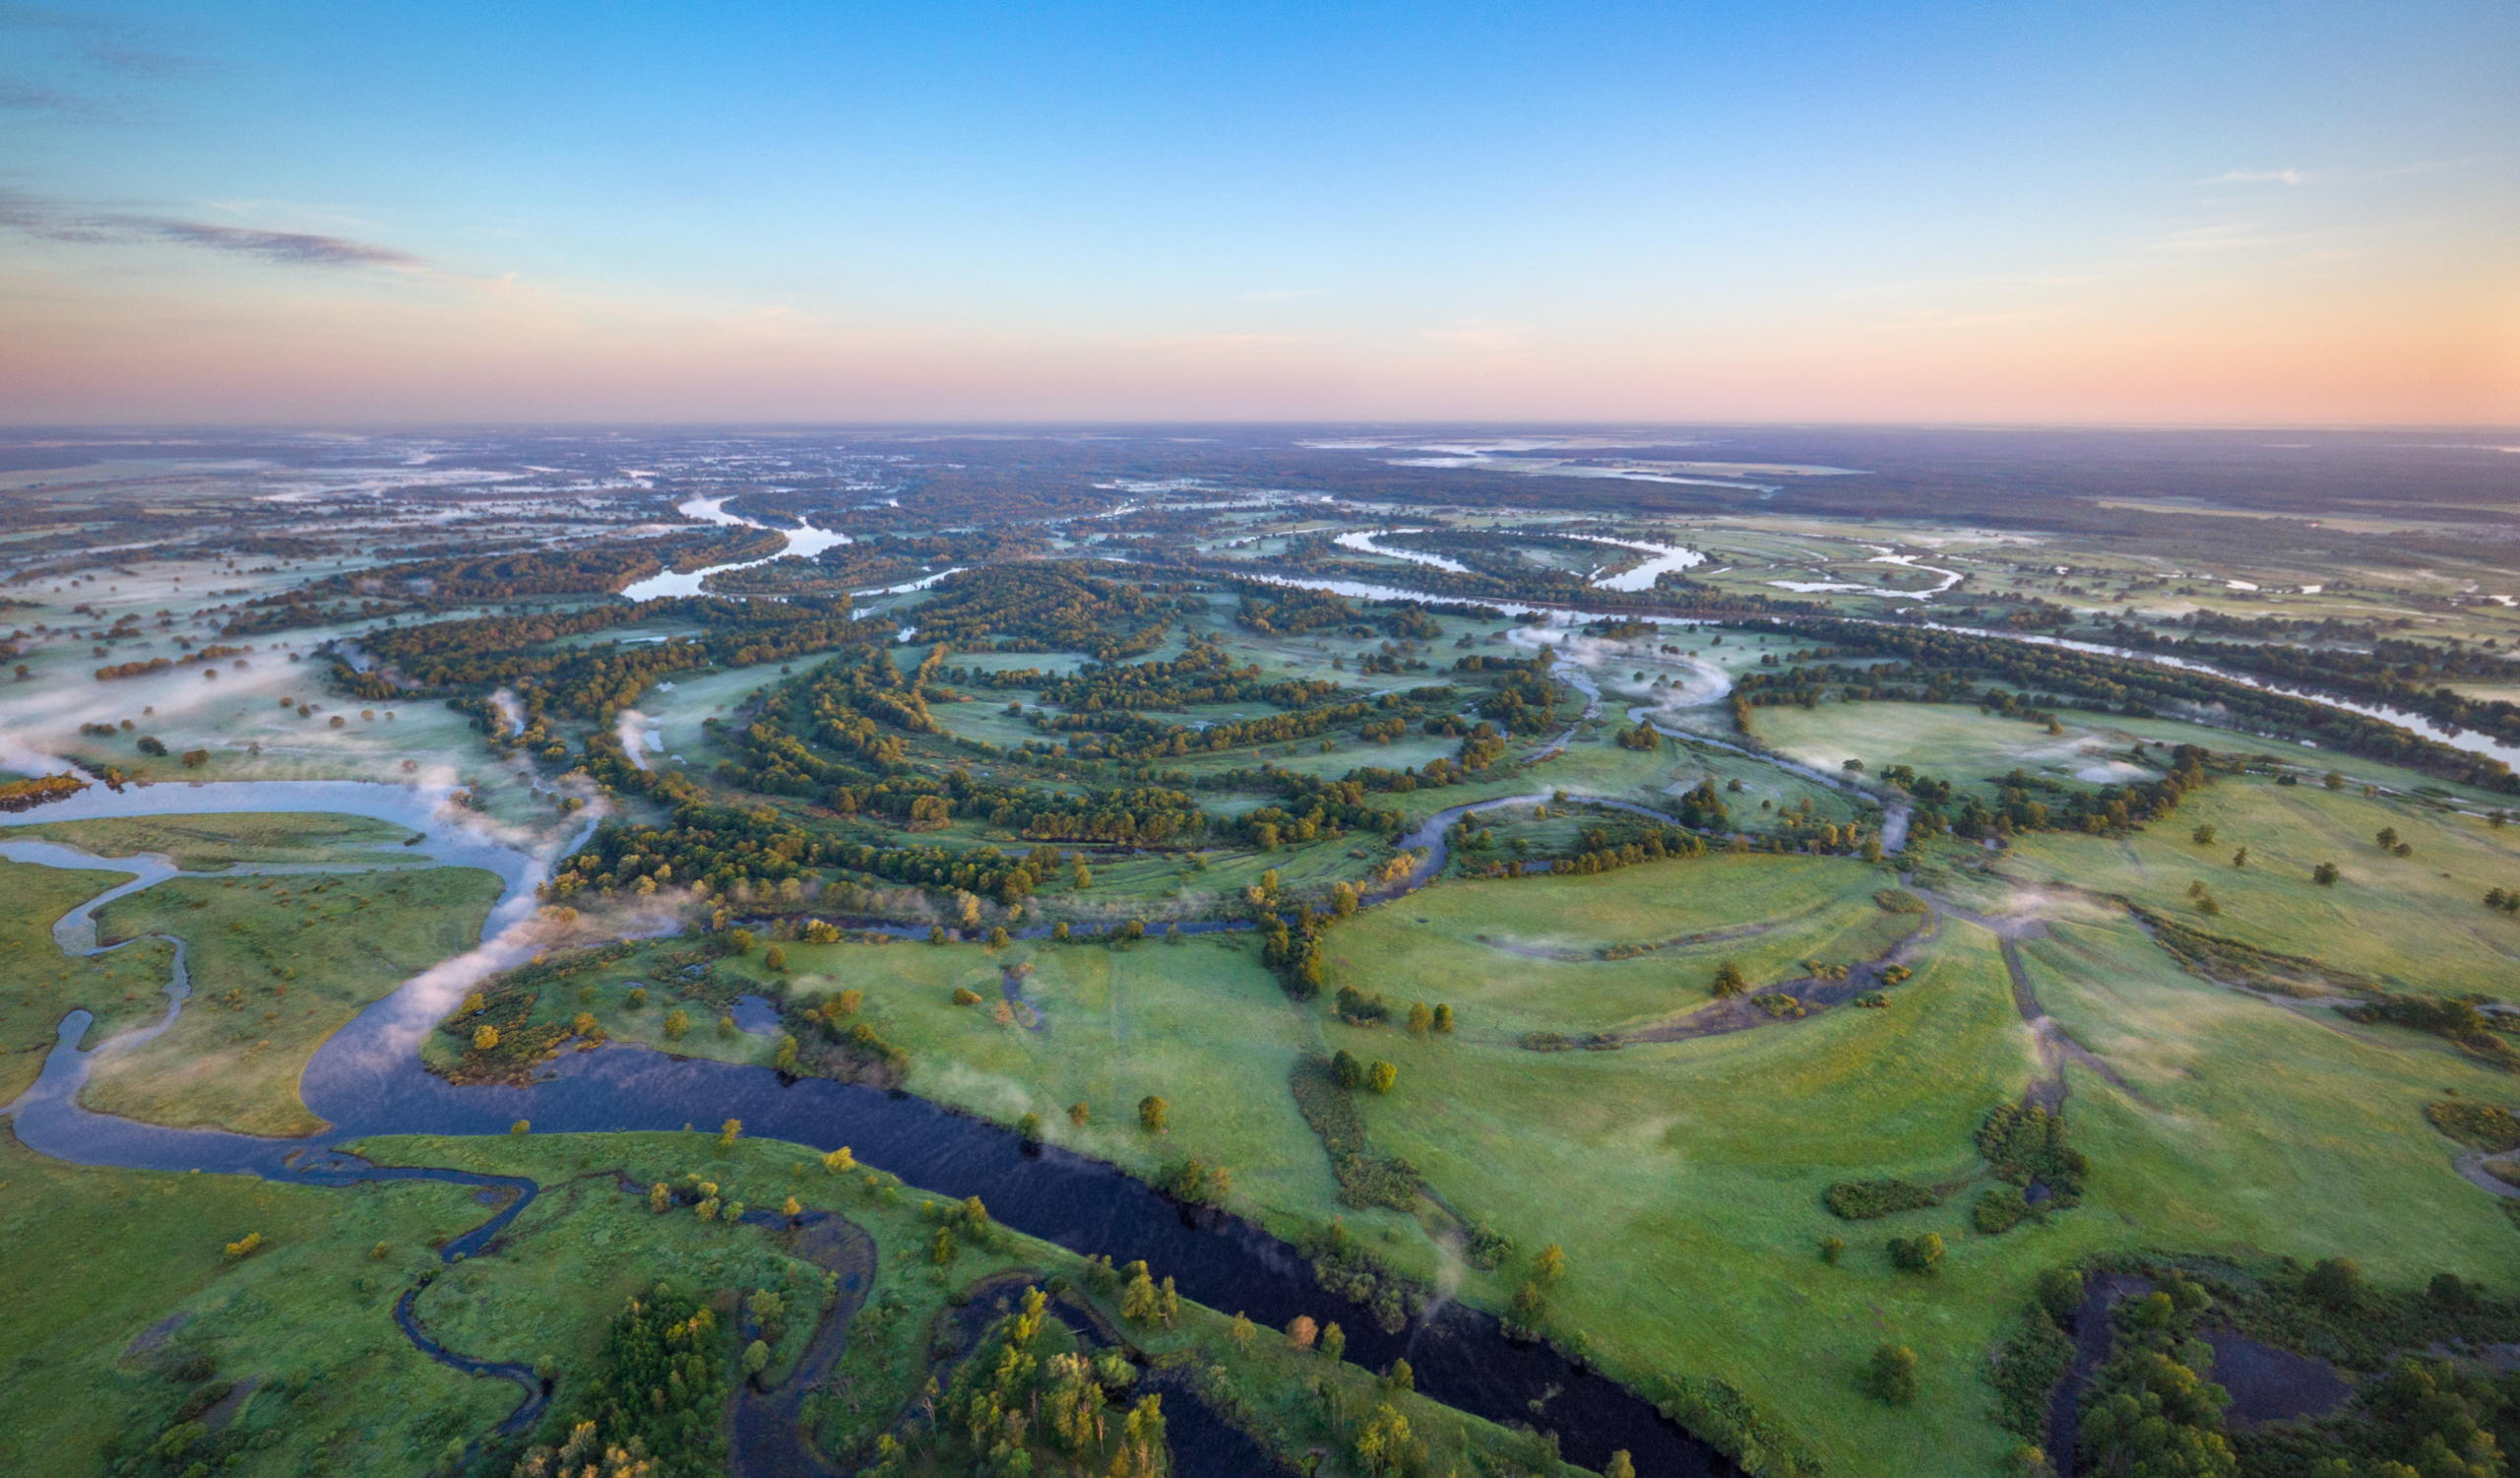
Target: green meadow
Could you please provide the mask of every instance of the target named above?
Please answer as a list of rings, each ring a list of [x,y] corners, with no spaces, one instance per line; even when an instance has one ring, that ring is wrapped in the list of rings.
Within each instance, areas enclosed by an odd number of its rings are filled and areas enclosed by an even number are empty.
[[[193,996],[171,1029],[143,1045],[99,1056],[81,1099],[88,1107],[158,1124],[220,1127],[267,1135],[298,1135],[324,1127],[298,1101],[297,1079],[315,1049],[359,1011],[425,968],[474,947],[502,885],[494,874],[475,868],[432,868],[378,872],[173,878],[112,903],[99,912],[99,935],[107,942],[162,932],[185,940]]]
[[[2058,880],[2126,898],[2194,927],[2275,953],[2306,957],[2393,989],[2520,997],[2520,921],[2482,905],[2489,888],[2520,888],[2520,830],[2493,827],[2485,819],[2386,797],[2365,797],[2352,787],[2332,793],[2313,783],[2284,786],[2253,778],[2227,778],[2186,799],[2175,816],[2118,840],[2045,832],[2015,839],[2000,868],[2007,876],[2025,882]],[[2375,838],[2389,828],[2413,849],[2404,859],[2381,849]],[[2208,916],[2187,891],[2203,882],[2220,910]],[[2317,885],[2313,870],[2328,862],[2340,868],[2334,885]],[[2210,846],[2192,840],[2198,826],[2215,828]],[[2234,853],[2246,847],[2247,866],[2233,866]]]

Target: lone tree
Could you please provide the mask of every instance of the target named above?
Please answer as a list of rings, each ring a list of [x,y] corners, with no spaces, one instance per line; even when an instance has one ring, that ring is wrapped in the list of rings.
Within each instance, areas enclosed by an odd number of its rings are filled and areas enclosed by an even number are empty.
[[[1915,1397],[1918,1384],[1917,1374],[1918,1358],[1912,1350],[1904,1346],[1884,1344],[1873,1353],[1865,1376],[1865,1385],[1869,1394],[1889,1404],[1905,1405]]]
[[[1720,965],[1715,975],[1712,987],[1712,995],[1720,998],[1739,996],[1746,990],[1746,983],[1736,963],[1727,960]]]
[[[2331,862],[2322,862],[2314,868],[2312,875],[2313,881],[2319,886],[2332,886],[2338,881],[2341,874],[2338,866]]]
[[[1142,1098],[1138,1106],[1138,1115],[1142,1129],[1151,1133],[1165,1133],[1168,1126],[1168,1103],[1160,1096],[1151,1094]]]

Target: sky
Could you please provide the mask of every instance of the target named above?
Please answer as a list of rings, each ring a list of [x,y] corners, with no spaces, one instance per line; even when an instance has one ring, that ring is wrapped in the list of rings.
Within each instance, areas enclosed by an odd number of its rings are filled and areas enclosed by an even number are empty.
[[[2520,424],[2520,7],[2501,0],[2165,4],[1476,4],[837,3],[0,4],[0,420],[23,424],[676,420],[1440,419]]]

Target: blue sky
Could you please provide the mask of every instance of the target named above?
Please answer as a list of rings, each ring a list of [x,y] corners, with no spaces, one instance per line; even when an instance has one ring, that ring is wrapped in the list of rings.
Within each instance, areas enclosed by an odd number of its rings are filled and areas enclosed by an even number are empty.
[[[32,351],[0,370],[14,419],[981,416],[1487,416],[2077,420],[2495,420],[2520,418],[2519,6],[2479,4],[1741,6],[0,6],[0,328]]]

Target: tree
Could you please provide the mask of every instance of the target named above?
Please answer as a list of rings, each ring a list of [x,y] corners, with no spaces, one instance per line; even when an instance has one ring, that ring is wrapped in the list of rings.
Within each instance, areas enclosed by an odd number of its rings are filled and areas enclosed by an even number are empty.
[[[1352,1054],[1343,1049],[1335,1052],[1331,1060],[1331,1075],[1342,1089],[1353,1090],[1364,1084],[1365,1070],[1363,1063]]]
[[[2192,841],[2199,845],[2211,845],[2216,841],[2217,833],[2216,828],[2210,824],[2199,824],[2192,833]]]
[[[1937,1270],[1945,1253],[1944,1241],[1935,1232],[1925,1232],[1912,1238],[1893,1238],[1888,1245],[1889,1254],[1894,1264],[1902,1270],[1929,1275]]]
[[[1287,1330],[1287,1337],[1290,1347],[1298,1350],[1306,1350],[1313,1347],[1318,1336],[1318,1328],[1314,1319],[1308,1316],[1298,1315],[1290,1321]]]
[[[1715,975],[1712,987],[1712,995],[1719,998],[1740,996],[1746,990],[1746,984],[1736,963],[1727,960],[1720,965]]]
[[[822,1157],[822,1163],[827,1172],[837,1175],[853,1169],[855,1165],[852,1149],[847,1145],[833,1149]]]
[[[775,973],[785,972],[788,967],[788,959],[782,946],[773,945],[765,953],[763,962],[766,968]]]
[[[1454,1030],[1455,1020],[1453,1008],[1447,1003],[1439,1003],[1434,1006],[1433,1029],[1437,1034],[1451,1034]]]
[[[724,935],[729,951],[740,956],[749,954],[755,944],[755,936],[748,929],[736,928],[728,931]]]
[[[1866,1372],[1865,1388],[1875,1398],[1893,1405],[1905,1405],[1914,1398],[1918,1387],[1918,1358],[1912,1350],[1904,1346],[1883,1344],[1873,1354]]]
[[[1628,1449],[1615,1449],[1604,1471],[1604,1478],[1636,1478],[1636,1470]]]
[[[2322,862],[2314,868],[2312,875],[2313,881],[2319,886],[2333,886],[2340,878],[2340,868],[2331,862]]]
[[[531,1121],[526,1119],[519,1119],[511,1125],[510,1134],[520,1136],[529,1134],[531,1130]]]
[[[2043,1271],[2037,1283],[2037,1296],[2041,1305],[2051,1317],[2061,1321],[2071,1317],[2079,1307],[2084,1297],[2084,1278],[2076,1268],[2058,1267]]]
[[[1551,1241],[1536,1256],[1533,1269],[1535,1279],[1544,1288],[1553,1286],[1564,1278],[1567,1268],[1567,1256],[1561,1245]]]
[[[1833,1235],[1822,1239],[1819,1247],[1820,1254],[1823,1262],[1834,1265],[1840,1261],[1846,1245],[1842,1238]]]
[[[2330,1257],[2317,1262],[2303,1278],[2303,1291],[2315,1300],[2337,1311],[2350,1311],[2362,1303],[2368,1285],[2358,1262],[2347,1257]]]
[[[770,1346],[761,1339],[756,1338],[747,1345],[742,1355],[742,1367],[746,1377],[757,1379],[769,1364],[771,1356]]]
[[[1068,1107],[1067,1112],[1072,1124],[1079,1127],[1084,1127],[1089,1124],[1091,1115],[1089,1103],[1080,1101]]]
[[[494,1026],[483,1024],[476,1029],[472,1038],[472,1047],[477,1052],[487,1053],[495,1050],[501,1041],[500,1034]]]
[[[1228,1334],[1237,1347],[1248,1347],[1256,1332],[1255,1326],[1245,1314],[1238,1311],[1228,1326]]]
[[[1374,1060],[1367,1071],[1367,1085],[1376,1095],[1385,1095],[1391,1092],[1396,1085],[1398,1070],[1395,1064],[1382,1060]]]
[[[656,1183],[650,1188],[649,1196],[650,1209],[657,1214],[662,1214],[671,1208],[672,1202],[672,1192],[665,1183]]]
[[[950,1265],[958,1256],[958,1249],[950,1228],[939,1227],[931,1244],[930,1256],[933,1263],[940,1267]]]
[[[1162,1133],[1166,1131],[1168,1124],[1168,1104],[1164,1098],[1151,1094],[1143,1097],[1138,1106],[1139,1121],[1144,1131],[1152,1133]]]
[[[687,1012],[678,1007],[667,1013],[663,1021],[664,1033],[668,1041],[677,1041],[689,1030],[690,1022]]]
[[[1404,1473],[1408,1468],[1416,1447],[1407,1418],[1386,1401],[1379,1404],[1360,1430],[1356,1440],[1356,1451],[1362,1470],[1375,1478]]]
[[[740,1120],[729,1118],[722,1124],[718,1141],[721,1149],[731,1149],[742,1132],[743,1125]]]
[[[1412,1003],[1408,1017],[1408,1029],[1414,1035],[1423,1037],[1432,1030],[1434,1017],[1432,1010],[1423,1000]]]
[[[1151,1322],[1162,1316],[1162,1296],[1146,1264],[1141,1260],[1131,1263],[1132,1273],[1121,1294],[1118,1312],[1125,1320],[1142,1323]]]
[[[1341,1326],[1335,1321],[1324,1326],[1320,1332],[1319,1348],[1328,1360],[1335,1362],[1343,1360],[1346,1343],[1346,1337]]]

